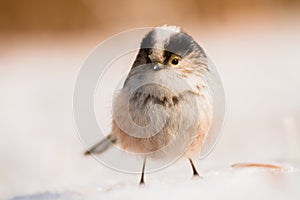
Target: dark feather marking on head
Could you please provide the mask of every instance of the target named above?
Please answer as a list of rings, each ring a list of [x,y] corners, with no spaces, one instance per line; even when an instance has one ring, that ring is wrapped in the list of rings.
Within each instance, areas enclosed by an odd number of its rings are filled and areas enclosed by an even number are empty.
[[[165,50],[163,55],[165,59],[163,64],[166,65],[168,65],[166,64],[170,61],[169,60],[171,57],[173,53]]]
[[[140,48],[143,49],[148,49],[153,48],[155,44],[154,37],[154,30],[153,30],[148,33],[146,35],[143,39],[141,43],[141,44]]]
[[[154,46],[155,45],[154,36],[154,32],[153,30],[146,34],[146,35],[143,39],[140,46],[140,49],[134,62],[132,68],[136,67],[143,64],[151,63],[151,59],[147,56],[151,54],[151,50]]]
[[[194,51],[198,51],[200,53],[205,57],[206,57],[204,51],[197,42],[195,42],[193,38],[189,35],[183,32],[182,32],[175,34],[170,37],[169,41],[165,46],[166,51],[173,52],[171,53],[176,54],[182,57],[184,57]]]
[[[182,57],[192,52],[193,51],[192,46],[193,39],[188,35],[183,33],[178,33],[171,36],[168,43],[165,46],[166,51],[168,51],[174,54],[176,54]]]

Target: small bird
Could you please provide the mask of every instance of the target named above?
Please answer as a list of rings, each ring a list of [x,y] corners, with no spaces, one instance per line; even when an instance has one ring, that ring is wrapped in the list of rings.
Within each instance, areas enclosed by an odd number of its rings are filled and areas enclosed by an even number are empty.
[[[140,48],[122,88],[114,97],[113,101],[112,132],[104,139],[85,152],[85,155],[102,153],[111,146],[111,143],[119,146],[125,150],[143,156],[144,160],[141,175],[140,184],[144,184],[144,173],[147,158],[156,159],[163,159],[168,157],[177,156],[187,158],[192,168],[194,177],[199,175],[193,163],[193,159],[198,157],[209,133],[212,119],[212,111],[213,109],[209,86],[204,78],[210,73],[207,56],[202,48],[191,36],[184,32],[179,27],[163,25],[163,26],[154,28],[146,34],[141,43]]]

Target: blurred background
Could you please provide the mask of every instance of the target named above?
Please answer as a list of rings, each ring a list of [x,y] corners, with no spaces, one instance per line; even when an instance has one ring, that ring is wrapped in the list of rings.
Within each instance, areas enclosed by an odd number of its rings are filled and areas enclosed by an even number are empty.
[[[135,0],[120,1],[120,0],[103,1],[91,0],[60,0],[46,1],[30,0],[26,1],[16,0],[1,0],[0,9],[0,22],[1,32],[28,33],[41,32],[52,33],[69,31],[72,32],[77,31],[81,32],[91,30],[109,33],[142,26],[156,26],[159,24],[178,24],[185,23],[181,26],[205,25],[205,29],[209,28],[212,26],[226,25],[230,22],[246,22],[263,21],[270,20],[274,22],[278,21],[285,14],[297,14],[299,5],[299,1],[295,0],[243,0],[239,1],[233,0],[213,0],[209,1],[201,0],[196,0],[176,1],[168,0],[161,2],[156,1],[150,2],[142,2]],[[244,21],[246,17],[248,21]]]
[[[204,46],[209,56],[216,65],[224,84],[227,110],[223,135],[215,149],[208,158],[197,162],[199,170],[205,173],[228,168],[231,164],[239,162],[260,162],[284,165],[300,166],[300,44],[300,0],[206,0],[164,1],[112,0],[108,1],[90,0],[26,0],[0,0],[0,187],[0,197],[8,198],[17,195],[30,194],[47,190],[73,190],[95,186],[111,184],[119,181],[137,183],[138,176],[118,173],[103,166],[94,160],[82,156],[83,148],[77,135],[72,110],[72,99],[74,84],[82,62],[94,47],[109,36],[132,28],[156,26],[166,24],[180,26]],[[189,165],[179,164],[147,177],[150,182],[159,177],[186,171],[185,177],[189,177]],[[110,116],[109,111],[101,115]]]

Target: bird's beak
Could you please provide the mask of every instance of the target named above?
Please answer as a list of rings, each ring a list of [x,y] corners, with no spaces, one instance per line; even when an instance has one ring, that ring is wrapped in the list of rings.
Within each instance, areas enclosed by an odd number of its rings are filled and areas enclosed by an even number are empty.
[[[157,63],[153,66],[153,70],[156,71],[158,71],[164,68],[164,65]]]

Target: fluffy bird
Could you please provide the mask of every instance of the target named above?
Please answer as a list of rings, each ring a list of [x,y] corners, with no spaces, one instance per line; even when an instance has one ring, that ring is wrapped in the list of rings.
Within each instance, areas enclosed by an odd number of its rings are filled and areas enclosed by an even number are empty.
[[[199,175],[192,160],[200,156],[201,150],[209,132],[212,115],[212,102],[209,88],[205,78],[210,72],[206,55],[204,51],[201,47],[191,36],[184,32],[180,28],[173,26],[161,26],[153,29],[145,35],[141,43],[140,48],[122,88],[114,98],[113,103],[113,110],[112,131],[105,139],[96,144],[85,153],[86,155],[101,153],[107,149],[112,143],[118,145],[124,150],[136,153],[144,157],[142,170],[140,184],[144,184],[144,171],[147,158],[158,159],[163,159],[167,157],[177,156],[187,158],[192,168],[194,177]]]

